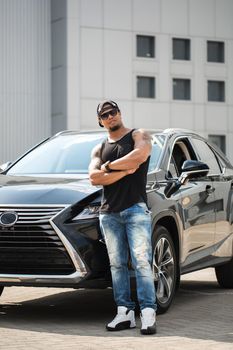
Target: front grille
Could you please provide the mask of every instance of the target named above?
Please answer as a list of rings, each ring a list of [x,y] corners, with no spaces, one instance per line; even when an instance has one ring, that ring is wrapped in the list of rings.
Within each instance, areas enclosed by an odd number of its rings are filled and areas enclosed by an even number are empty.
[[[73,273],[75,269],[68,253],[60,238],[54,230],[49,221],[53,217],[65,208],[61,206],[40,206],[0,207],[0,216],[5,212],[15,212],[18,216],[17,222],[11,227],[7,227],[0,225],[0,274],[18,274],[61,275],[65,275]]]

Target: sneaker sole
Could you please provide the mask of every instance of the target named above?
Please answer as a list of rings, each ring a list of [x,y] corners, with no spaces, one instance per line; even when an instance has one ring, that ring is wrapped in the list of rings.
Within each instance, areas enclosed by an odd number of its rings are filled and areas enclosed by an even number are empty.
[[[147,327],[147,329],[141,329],[141,334],[145,335],[149,335],[156,334],[156,327],[152,326],[151,327]]]
[[[131,327],[131,322],[129,321],[125,321],[123,322],[122,322],[118,324],[114,327],[109,327],[107,324],[106,329],[109,331],[119,331],[127,329],[132,329],[136,327],[134,326]]]

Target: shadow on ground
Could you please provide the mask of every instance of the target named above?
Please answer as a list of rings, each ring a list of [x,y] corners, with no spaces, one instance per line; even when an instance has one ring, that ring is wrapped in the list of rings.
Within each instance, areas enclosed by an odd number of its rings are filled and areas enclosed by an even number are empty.
[[[41,293],[39,298],[29,300],[14,304],[14,300],[0,305],[0,323],[2,328],[19,329],[38,332],[44,331],[48,333],[72,335],[86,336],[113,337],[136,337],[140,336],[138,329],[111,333],[105,331],[105,324],[110,321],[115,312],[115,307],[113,302],[111,289],[103,290],[61,290],[57,293],[57,288],[55,294],[44,296]],[[202,339],[211,340],[229,343],[233,342],[233,318],[232,314],[233,294],[233,290],[224,290],[220,289],[215,281],[194,281],[182,281],[181,286],[176,296],[172,306],[167,313],[158,316],[158,332],[157,337],[184,337],[194,339]],[[137,320],[138,328],[140,327],[139,314],[137,309]],[[7,287],[3,293],[7,293]],[[30,287],[27,292],[30,293]]]

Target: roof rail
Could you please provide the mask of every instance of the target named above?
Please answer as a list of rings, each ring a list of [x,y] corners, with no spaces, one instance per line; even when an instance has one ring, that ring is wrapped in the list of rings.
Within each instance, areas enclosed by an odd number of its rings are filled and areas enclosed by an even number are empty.
[[[184,132],[191,133],[195,133],[195,131],[189,129],[177,128],[168,128],[164,130],[164,133],[170,133],[181,132],[179,131]]]
[[[71,132],[76,132],[73,130],[63,130],[53,135],[53,137],[56,137],[62,134],[68,133]]]
[[[60,135],[69,134],[74,134],[81,133],[79,134],[92,133],[106,133],[106,131],[104,130],[99,130],[95,129],[97,130],[64,130],[57,133],[52,136],[52,137],[56,137]]]

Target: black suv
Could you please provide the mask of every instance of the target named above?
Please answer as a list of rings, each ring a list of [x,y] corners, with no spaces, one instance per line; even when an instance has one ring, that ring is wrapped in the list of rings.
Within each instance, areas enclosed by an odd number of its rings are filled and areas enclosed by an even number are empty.
[[[101,187],[91,187],[88,177],[88,168],[92,148],[98,143],[102,142],[107,135],[103,132],[84,132],[64,131],[38,144],[13,163],[2,166],[0,178],[0,292],[6,286],[36,286],[84,288],[103,288],[111,286],[111,278],[106,247],[99,228],[98,215],[101,198]],[[171,303],[179,283],[180,275],[208,267],[215,267],[217,279],[221,287],[233,288],[233,167],[222,153],[200,136],[190,131],[174,129],[168,129],[164,131],[151,131],[153,147],[148,174],[147,190],[150,209],[152,213],[153,270],[157,292],[157,298],[159,313],[165,312]],[[132,270],[133,279],[133,269],[129,259],[129,266]]]

